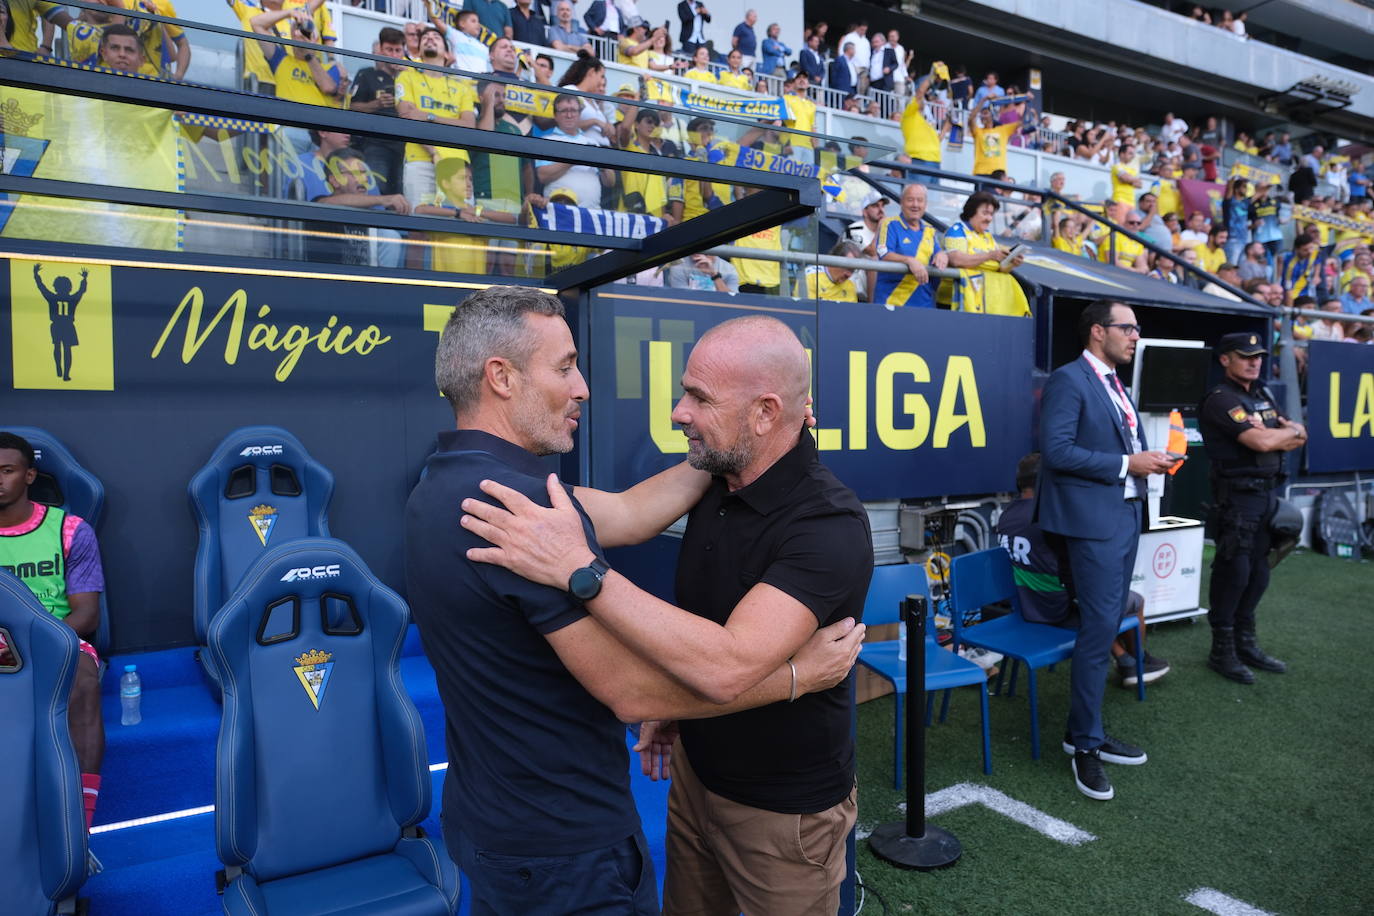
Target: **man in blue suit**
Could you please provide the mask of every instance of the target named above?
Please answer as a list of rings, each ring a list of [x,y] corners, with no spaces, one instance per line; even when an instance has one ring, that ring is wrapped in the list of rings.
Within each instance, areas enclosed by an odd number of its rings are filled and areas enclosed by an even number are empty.
[[[830,65],[829,88],[842,93],[847,97],[855,95],[858,84],[858,75],[854,61],[854,47],[852,43],[845,46],[842,52]]]
[[[1133,359],[1140,332],[1133,310],[1122,303],[1100,300],[1086,306],[1078,321],[1083,354],[1052,373],[1042,395],[1040,437],[1043,461],[1036,508],[1039,524],[1062,555],[1061,570],[1068,573],[1067,585],[1075,596],[1082,615],[1071,666],[1071,700],[1064,750],[1071,755],[1076,787],[1088,797],[1107,801],[1115,794],[1102,763],[1144,764],[1146,752],[1105,734],[1101,709],[1113,642],[1126,604],[1139,535],[1144,525],[1148,475],[1166,471],[1173,462],[1164,451],[1149,451],[1138,413],[1116,372]]]

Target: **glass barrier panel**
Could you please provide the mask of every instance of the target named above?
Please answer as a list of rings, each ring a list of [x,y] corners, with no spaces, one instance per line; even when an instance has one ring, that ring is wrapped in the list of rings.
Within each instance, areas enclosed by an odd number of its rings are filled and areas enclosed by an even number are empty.
[[[175,210],[25,194],[0,203],[0,220],[5,226],[4,236],[54,241],[75,235],[84,243],[129,249],[131,257],[151,251],[170,250],[210,255],[226,255],[338,265],[407,269],[486,276],[540,279],[557,270],[583,262],[602,253],[603,249],[488,237],[477,232],[406,232],[322,220],[287,220],[189,210]],[[8,231],[22,226],[22,234]]]

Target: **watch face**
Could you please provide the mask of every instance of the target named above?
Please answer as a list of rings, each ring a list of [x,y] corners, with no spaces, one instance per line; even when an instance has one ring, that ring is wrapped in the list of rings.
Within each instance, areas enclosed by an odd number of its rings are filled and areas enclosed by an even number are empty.
[[[574,571],[569,580],[569,591],[577,598],[584,601],[594,598],[601,591],[602,579],[602,574],[589,565]]]

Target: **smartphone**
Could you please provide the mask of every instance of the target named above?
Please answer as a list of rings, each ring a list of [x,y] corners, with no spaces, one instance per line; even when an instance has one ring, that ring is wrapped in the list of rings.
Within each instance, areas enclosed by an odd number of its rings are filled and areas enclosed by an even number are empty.
[[[1166,456],[1173,461],[1186,461],[1189,457],[1185,454],[1181,454],[1170,452],[1166,452]]]

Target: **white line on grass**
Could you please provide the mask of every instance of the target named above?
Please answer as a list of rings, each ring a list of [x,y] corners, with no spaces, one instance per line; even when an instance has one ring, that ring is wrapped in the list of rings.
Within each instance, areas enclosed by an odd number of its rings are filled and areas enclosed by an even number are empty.
[[[1274,914],[1251,905],[1211,888],[1198,888],[1183,897],[1186,902],[1220,916],[1274,916]]]
[[[89,832],[94,835],[174,820],[210,813],[215,810],[214,805],[207,805],[117,822],[93,827]],[[435,772],[448,769],[447,761],[429,765],[429,772]]]
[[[1095,836],[1065,821],[1056,818],[990,787],[967,783],[960,783],[926,796],[925,813],[928,818],[973,804],[980,804],[1065,845],[1077,846],[1096,840]],[[897,807],[904,812],[906,806],[903,802]]]

